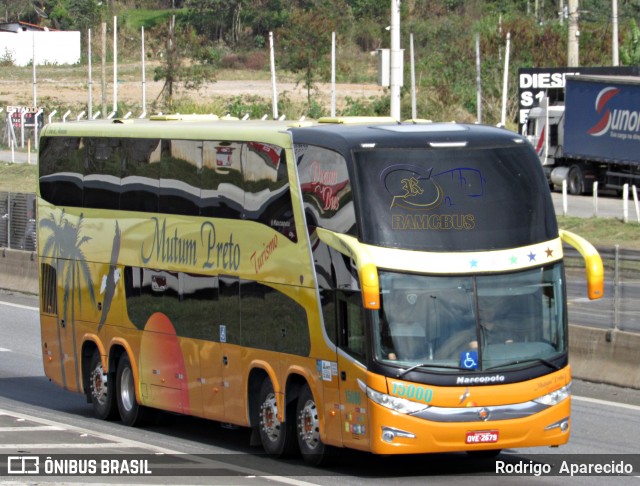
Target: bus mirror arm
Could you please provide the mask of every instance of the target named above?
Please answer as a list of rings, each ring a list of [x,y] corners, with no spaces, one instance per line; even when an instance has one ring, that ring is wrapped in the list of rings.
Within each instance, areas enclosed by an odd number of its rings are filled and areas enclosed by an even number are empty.
[[[559,230],[560,237],[562,241],[572,246],[581,254],[585,261],[587,282],[588,297],[592,300],[599,299],[604,296],[604,272],[602,260],[597,250],[585,239],[571,232],[564,230]]]
[[[354,238],[350,236],[337,234],[321,228],[316,228],[317,234],[321,241],[341,253],[353,259],[356,265],[361,288],[364,309],[377,310],[380,308],[380,291],[377,267],[364,247]]]

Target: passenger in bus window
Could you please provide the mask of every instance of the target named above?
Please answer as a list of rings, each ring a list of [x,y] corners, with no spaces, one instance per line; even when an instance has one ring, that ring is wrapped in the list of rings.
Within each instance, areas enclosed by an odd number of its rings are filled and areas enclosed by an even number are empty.
[[[479,299],[479,312],[481,334],[484,345],[497,344],[510,344],[514,342],[513,335],[513,325],[512,320],[508,318],[509,312],[509,300],[502,297],[492,297],[490,298]],[[477,349],[478,345],[477,340],[472,340],[469,344],[470,349]]]
[[[419,360],[432,359],[426,333],[426,318],[423,304],[416,293],[402,290],[397,290],[390,293],[385,308],[385,313],[389,326],[389,332],[394,349],[387,354],[389,360]]]

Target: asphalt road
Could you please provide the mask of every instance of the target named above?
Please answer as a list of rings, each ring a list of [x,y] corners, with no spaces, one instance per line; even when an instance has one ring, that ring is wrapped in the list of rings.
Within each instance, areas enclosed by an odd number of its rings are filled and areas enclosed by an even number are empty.
[[[43,375],[37,305],[37,297],[0,292],[0,482],[7,484],[1,475],[6,473],[5,456],[30,456],[42,454],[56,459],[60,453],[87,453],[98,459],[124,453],[151,460],[153,476],[105,476],[91,480],[103,484],[287,484],[300,486],[340,484],[344,486],[401,484],[406,485],[430,484],[437,485],[466,484],[479,485],[512,484],[515,478],[495,475],[496,464],[556,464],[560,461],[588,460],[608,463],[615,461],[638,465],[632,474],[616,478],[588,477],[527,477],[526,482],[542,484],[639,484],[640,456],[637,434],[640,427],[640,391],[574,381],[572,409],[572,434],[569,444],[559,449],[540,448],[504,451],[497,459],[472,459],[463,454],[436,454],[427,456],[377,457],[361,453],[342,453],[332,467],[318,470],[305,466],[300,459],[276,460],[265,457],[259,448],[249,446],[249,432],[245,429],[228,429],[217,423],[193,418],[164,415],[159,423],[143,428],[128,428],[117,422],[106,422],[93,419],[92,410],[81,395],[66,391],[49,382]],[[29,484],[85,484],[88,476],[29,477]]]

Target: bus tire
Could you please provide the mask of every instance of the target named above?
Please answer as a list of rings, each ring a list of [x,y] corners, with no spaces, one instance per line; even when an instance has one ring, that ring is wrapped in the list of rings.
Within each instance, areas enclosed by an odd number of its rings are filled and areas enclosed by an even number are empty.
[[[118,409],[122,423],[128,426],[139,426],[145,421],[146,413],[146,408],[137,403],[135,392],[135,381],[130,360],[126,353],[120,357],[117,365],[116,382],[116,398]]]
[[[584,193],[585,189],[585,181],[582,169],[577,165],[572,165],[567,176],[567,189],[569,194],[574,195],[580,195]]]
[[[267,454],[276,457],[286,457],[292,455],[295,450],[295,420],[287,420],[286,413],[284,423],[278,419],[278,412],[276,396],[273,386],[270,380],[267,377],[262,383],[259,394],[259,421],[258,428],[262,445]]]
[[[117,417],[117,409],[114,392],[115,386],[110,381],[109,375],[104,373],[102,362],[98,349],[95,349],[91,358],[89,370],[89,395],[94,411],[95,416],[99,419],[104,420],[111,420]]]
[[[301,390],[298,400],[296,418],[298,445],[305,463],[312,466],[319,466],[327,463],[329,452],[329,447],[322,443],[320,436],[320,427],[317,406],[310,388],[306,383]]]

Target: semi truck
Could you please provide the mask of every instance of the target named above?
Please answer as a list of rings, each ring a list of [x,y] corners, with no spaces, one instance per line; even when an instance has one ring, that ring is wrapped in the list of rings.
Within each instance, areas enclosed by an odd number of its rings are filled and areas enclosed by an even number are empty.
[[[636,185],[640,184],[640,76],[609,76],[581,75],[566,77],[564,104],[549,104],[546,99],[530,110],[525,127],[527,137],[536,150],[552,189],[560,186],[566,181],[568,193],[577,195],[592,192],[597,181],[597,188],[621,191],[625,184]]]

